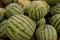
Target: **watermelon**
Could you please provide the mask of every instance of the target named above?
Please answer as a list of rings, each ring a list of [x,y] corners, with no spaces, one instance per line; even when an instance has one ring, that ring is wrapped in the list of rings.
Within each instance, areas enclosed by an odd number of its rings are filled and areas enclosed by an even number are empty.
[[[45,24],[46,24],[46,22],[45,18],[40,19],[37,23],[37,26],[41,26]]]
[[[36,21],[38,21],[46,15],[50,10],[50,6],[44,1],[33,1],[31,7],[29,8],[28,15],[29,17]]]
[[[60,2],[60,0],[45,0],[48,4],[52,5],[56,5],[55,4]]]
[[[53,26],[54,26],[54,28],[58,31],[56,32],[60,33],[60,14],[58,14],[54,15],[49,21],[49,24]]]
[[[16,15],[9,18],[7,23],[8,25],[6,27],[7,34],[10,39],[13,40],[30,40],[34,33],[36,27],[36,23],[31,19],[28,17],[21,14],[20,15]]]
[[[18,3],[23,7],[25,15],[29,15],[27,14],[31,4],[31,1],[23,1],[22,3]]]
[[[36,34],[36,39],[39,40],[57,40],[57,33],[54,27],[50,25],[44,25],[42,26],[38,28],[37,27]]]
[[[0,38],[4,38],[6,35],[6,28],[5,30],[7,20],[5,20],[1,22],[0,25]]]
[[[60,3],[57,3],[56,5],[51,8],[51,15],[60,14]]]
[[[7,18],[8,17],[19,14],[24,14],[24,10],[23,9],[19,4],[15,3],[13,3],[9,4],[6,8],[6,9],[9,13],[7,14]]]
[[[4,8],[0,8],[0,22],[2,22],[5,18],[5,14],[7,14],[7,12]]]
[[[13,0],[2,0],[3,3],[7,5],[13,2]]]

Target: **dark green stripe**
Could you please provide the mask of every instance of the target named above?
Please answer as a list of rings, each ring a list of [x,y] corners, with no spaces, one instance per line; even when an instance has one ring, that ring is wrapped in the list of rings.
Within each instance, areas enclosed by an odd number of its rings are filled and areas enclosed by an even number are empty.
[[[21,14],[21,10],[20,12],[13,8],[14,7],[9,6],[9,8],[15,11],[16,12],[18,13],[16,14]]]
[[[15,5],[17,4],[13,5],[11,5],[9,6],[15,7],[21,10],[22,11],[23,11],[21,6],[19,4]]]
[[[35,10],[34,10],[34,7],[33,8],[31,8],[32,10],[31,10],[31,17],[32,19],[35,20]],[[33,15],[34,14],[34,15]],[[33,17],[34,16],[34,17]]]
[[[20,30],[18,26],[17,25],[13,23],[14,22],[10,20],[11,23],[17,28],[25,34],[27,34],[27,35],[29,34],[25,33],[25,30]],[[21,35],[20,34],[21,37],[27,39]],[[11,27],[10,28],[15,32]],[[14,34],[15,34],[15,33],[14,32]],[[19,33],[18,32],[18,34],[19,34]],[[29,36],[29,37],[30,37],[31,36]]]
[[[14,23],[12,22],[14,21],[10,20],[12,24],[13,23],[16,27],[17,28],[25,34],[29,36],[30,38],[31,36],[27,33],[24,31],[26,30],[22,30],[18,27],[19,26]],[[17,22],[16,19],[15,21]],[[22,26],[23,26],[23,25],[22,24]]]
[[[12,15],[11,13],[8,8],[7,11],[10,13],[8,13],[11,17]]]
[[[59,21],[60,17],[57,19],[56,17],[56,20],[53,25],[53,26]],[[57,25],[58,25],[58,24],[57,23]],[[56,28],[56,27],[55,26],[55,28]]]
[[[33,33],[33,28],[32,30],[28,23],[24,21],[24,20],[17,16],[14,16],[17,18],[27,25],[31,30]]]
[[[56,27],[57,30],[60,24],[60,19],[59,22]]]
[[[15,17],[21,21],[26,24],[26,22],[18,17],[16,15]],[[15,20],[17,20],[13,18],[13,17],[11,18]],[[33,32],[32,28],[31,31]],[[28,24],[27,26],[29,27]],[[20,16],[21,16],[21,15],[20,14]]]
[[[58,13],[57,10],[53,10],[51,11],[55,14],[54,15]],[[59,12],[59,14],[60,14],[60,13]]]
[[[53,16],[51,20],[50,19],[50,24],[53,22],[56,17],[57,16]]]
[[[38,6],[38,11],[37,9],[39,16],[38,21],[40,18],[40,8]]]
[[[7,30],[7,36],[12,39],[15,40],[9,33]]]
[[[8,27],[11,31],[13,35],[15,36],[13,37],[10,37],[14,39],[14,37],[17,38],[15,40],[18,38],[15,34],[15,31],[10,27]],[[8,34],[8,35],[12,36],[9,34]],[[12,32],[12,31],[13,31],[14,32]],[[9,32],[8,31],[8,33],[9,33]],[[17,33],[17,35],[18,35],[18,34]],[[22,37],[22,36],[21,35],[21,37]]]
[[[44,9],[41,9],[42,14],[41,12],[42,17],[40,18],[43,18],[45,16]],[[41,8],[43,8],[42,6]]]
[[[32,14],[33,12],[31,7],[28,14],[30,18],[31,17],[32,19]]]
[[[33,7],[32,9],[31,12],[32,10],[31,15],[32,19],[35,20],[35,9]]]
[[[43,14],[42,13],[42,8],[44,7],[41,7],[40,12],[40,19],[41,19]]]
[[[20,12],[23,12],[24,14],[23,8],[21,6],[17,7],[19,6],[9,5],[12,7],[16,8],[20,10]]]
[[[22,15],[19,15],[28,21],[31,25],[33,29],[34,25],[33,27],[32,23],[33,25],[32,21],[31,21],[28,19],[26,19],[28,18]]]
[[[8,38],[10,35],[11,38],[15,40],[10,34],[8,29],[13,30],[9,28],[11,26],[6,26],[6,30]],[[9,24],[8,22],[7,24]],[[14,30],[13,31],[14,33]],[[12,31],[11,30],[11,32],[12,32]],[[13,35],[14,35],[14,34],[13,33]],[[8,35],[9,35],[9,36],[8,37]]]
[[[42,30],[39,31],[39,34],[36,35],[40,36],[40,39],[42,40]],[[40,29],[40,28],[39,28]]]
[[[38,6],[36,4],[35,10],[36,20],[38,20],[38,15],[37,17],[38,12],[37,8]]]
[[[44,40],[46,40],[46,30],[48,29],[44,30]]]
[[[35,19],[36,17],[35,22],[37,19],[37,12],[36,8],[37,6],[34,7],[35,11]]]
[[[10,29],[10,30],[14,36],[15,32],[9,25],[7,29],[9,29]],[[8,31],[8,30],[7,31],[8,35],[12,37],[10,38],[16,39],[13,37],[12,36]],[[15,35],[15,37],[16,37],[16,36]]]
[[[55,39],[53,38],[54,36],[54,32],[55,32],[52,27],[51,25],[50,29],[52,33],[51,35],[53,36],[51,38],[53,39],[51,40]]]
[[[44,29],[44,34],[43,34],[44,36],[44,40],[46,40],[46,36],[45,31]]]
[[[51,40],[49,39],[50,37],[50,29],[48,28],[50,28],[48,24],[47,27],[47,31],[48,37],[47,35],[48,39],[46,40]]]

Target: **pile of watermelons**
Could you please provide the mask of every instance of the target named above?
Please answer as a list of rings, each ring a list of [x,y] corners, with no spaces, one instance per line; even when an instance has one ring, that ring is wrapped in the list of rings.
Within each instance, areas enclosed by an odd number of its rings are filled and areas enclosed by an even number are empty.
[[[0,40],[60,40],[60,0],[0,0]]]

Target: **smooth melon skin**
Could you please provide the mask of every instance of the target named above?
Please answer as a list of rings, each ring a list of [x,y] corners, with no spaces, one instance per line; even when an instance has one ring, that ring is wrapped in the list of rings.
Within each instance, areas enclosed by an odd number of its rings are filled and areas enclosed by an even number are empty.
[[[29,7],[28,15],[29,17],[36,21],[38,21],[46,15],[50,10],[50,6],[44,1],[33,1],[30,8]]]
[[[53,26],[54,26],[54,28],[58,31],[56,32],[60,33],[60,14],[57,14],[52,17],[51,18],[49,21],[49,24]]]
[[[33,35],[36,28],[36,24],[33,20],[28,17],[21,14],[20,15],[16,15],[11,17],[12,18],[9,18],[7,23],[8,25],[6,27],[8,37],[13,40],[30,40]]]
[[[6,9],[9,13],[8,12],[7,17],[9,16],[10,17],[14,15],[20,14],[24,14],[24,10],[23,9],[18,3],[13,3],[9,4],[7,7],[6,5]]]
[[[13,0],[2,0],[3,3],[7,5],[13,2]]]
[[[39,40],[57,40],[57,33],[54,27],[50,25],[44,25],[42,26],[38,28],[37,27],[36,34],[36,39]]]
[[[6,28],[5,30],[6,26],[7,20],[5,20],[1,22],[0,25],[0,38],[5,38],[6,36]]]
[[[58,3],[54,6],[52,6],[51,11],[51,15],[53,15],[60,14],[60,3]]]

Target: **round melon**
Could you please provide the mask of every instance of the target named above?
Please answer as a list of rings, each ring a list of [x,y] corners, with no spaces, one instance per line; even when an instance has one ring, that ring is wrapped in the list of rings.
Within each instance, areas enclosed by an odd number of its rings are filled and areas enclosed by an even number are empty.
[[[9,18],[7,23],[8,25],[6,27],[8,37],[13,40],[30,40],[34,33],[36,27],[36,23],[31,19],[26,16],[19,14],[21,15],[17,15],[10,17],[12,18]]]
[[[57,40],[57,33],[54,27],[50,25],[44,25],[42,26],[38,28],[37,27],[36,34],[36,39],[39,40]]]
[[[27,13],[31,5],[31,1],[23,1],[22,3],[18,3],[23,7],[25,15],[27,15]]]
[[[9,4],[6,8],[6,9],[9,13],[8,12],[7,16],[11,16],[19,14],[24,14],[24,10],[23,9],[19,4],[15,3],[13,3]]]
[[[6,16],[4,15],[8,13],[7,12],[4,8],[0,8],[0,22],[2,22],[5,18]]]
[[[7,20],[5,20],[1,22],[0,25],[0,38],[4,38],[6,35],[6,28],[5,30]]]
[[[36,21],[38,21],[46,15],[50,10],[50,6],[44,1],[33,1],[30,8],[29,7],[28,15],[29,17]]]
[[[56,5],[55,4],[60,2],[60,0],[45,0],[48,4],[52,5]]]
[[[49,24],[54,26],[59,34],[60,32],[60,14],[58,14],[54,15],[49,21]]]
[[[13,2],[13,0],[2,0],[3,3],[7,5]]]
[[[41,26],[46,24],[46,22],[45,18],[40,19],[37,23],[37,26]]]
[[[56,5],[51,8],[51,15],[60,14],[60,3],[57,3]]]

